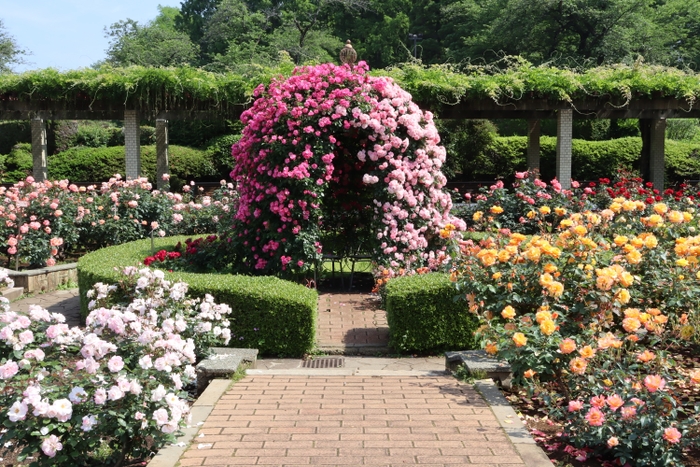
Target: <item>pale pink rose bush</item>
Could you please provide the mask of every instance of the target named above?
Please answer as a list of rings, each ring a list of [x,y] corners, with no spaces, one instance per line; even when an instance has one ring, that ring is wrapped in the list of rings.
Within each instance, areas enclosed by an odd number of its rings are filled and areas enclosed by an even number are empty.
[[[222,181],[219,188],[209,196],[173,193],[154,189],[147,179],[124,180],[121,176],[117,175],[99,185],[79,187],[65,180],[37,182],[31,177],[8,188],[0,187],[0,248],[9,259],[12,267],[25,263],[30,267],[52,266],[66,254],[79,248],[89,251],[98,248],[157,235],[196,234],[214,232],[219,224],[218,220],[228,214],[237,196],[232,184]]]
[[[440,169],[446,157],[430,112],[422,112],[407,93],[389,78],[368,76],[366,65],[362,62],[353,68],[328,64],[297,68],[291,77],[274,81],[267,87],[261,85],[255,91],[256,102],[240,117],[245,125],[241,140],[233,146],[234,168],[231,175],[239,190],[240,199],[233,217],[235,232],[229,240],[236,251],[236,257],[251,271],[262,273],[273,271],[304,271],[320,260],[327,236],[334,231],[348,241],[356,237],[365,237],[364,247],[376,261],[395,267],[424,264],[431,250],[440,248],[438,231],[449,222],[463,230],[465,223],[450,216],[451,198],[443,189],[446,180]]]
[[[189,408],[184,387],[194,381],[196,356],[205,352],[198,344],[225,345],[230,337],[227,318],[231,308],[214,303],[210,296],[203,300],[188,299],[186,284],[165,282],[161,271],[125,269],[125,282],[116,286],[97,285],[91,290],[92,310],[86,320],[85,329],[67,327],[61,314],[52,314],[38,306],[31,307],[27,316],[11,311],[5,300],[0,318],[0,404],[8,431],[2,435],[1,441],[25,444],[23,454],[35,457],[33,466],[80,466],[100,446],[103,455],[108,445],[108,464],[130,457],[140,457],[165,444],[187,423]],[[127,304],[103,306],[124,297],[127,283],[133,285]]]

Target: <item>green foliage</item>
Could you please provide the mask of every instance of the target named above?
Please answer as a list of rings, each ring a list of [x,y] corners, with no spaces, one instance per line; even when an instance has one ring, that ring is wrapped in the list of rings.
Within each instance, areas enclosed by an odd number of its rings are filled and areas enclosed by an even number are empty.
[[[465,302],[455,300],[455,288],[448,275],[439,273],[430,273],[421,275],[405,276],[392,279],[386,285],[385,298],[387,315],[390,331],[390,347],[402,351],[431,351],[449,349],[476,349],[474,334],[478,325],[478,319],[469,312]]]
[[[172,273],[166,271],[166,279],[183,281],[189,284],[189,294],[194,297],[204,297],[206,293],[212,295],[217,303],[227,303],[233,310],[230,316],[232,337],[230,345],[234,347],[258,348],[261,354],[282,357],[301,357],[314,347],[318,296],[315,290],[273,277],[254,277],[218,274]],[[86,317],[88,300],[85,294],[96,282],[115,283],[121,278],[119,270],[126,266],[136,266],[152,253],[149,239],[106,248],[85,255],[78,261],[78,278],[80,290],[82,315]],[[173,249],[178,241],[184,241],[188,236],[155,239],[155,249]]]
[[[17,143],[27,143],[31,142],[31,132],[30,123],[27,119],[22,121],[0,121],[0,155],[8,154]]]
[[[106,181],[116,173],[123,173],[125,169],[125,150],[123,146],[116,146],[103,148],[92,148],[76,147],[50,157],[48,164],[49,179],[68,179],[73,182],[101,182]],[[217,173],[211,158],[205,151],[181,146],[170,145],[168,152],[172,186],[180,186],[187,180],[217,180]],[[141,146],[141,153],[142,175],[154,182],[156,173],[156,146]]]
[[[207,143],[207,151],[215,165],[217,173],[227,175],[223,178],[227,179],[230,172],[233,168],[232,148],[233,144],[239,141],[241,137],[240,133],[235,135],[224,135],[213,138]]]
[[[14,146],[8,155],[4,156],[0,156],[0,162],[3,167],[2,172],[2,183],[14,183],[25,178],[32,173],[33,167],[33,159],[30,143],[19,143]]]
[[[494,125],[488,120],[437,120],[436,125],[442,138],[441,143],[445,148],[447,153],[446,161],[442,168],[443,173],[450,179],[468,177],[476,167],[482,167],[482,161],[477,161],[494,142],[497,135],[497,131]]]
[[[145,25],[140,24],[133,20],[128,19],[112,24],[106,32],[106,36],[111,38],[107,54],[107,63],[118,66],[140,65],[145,66],[178,66],[196,63],[198,56],[198,48],[190,39],[187,34],[175,29],[175,21],[179,16],[174,8],[159,6],[160,14],[155,20]]]

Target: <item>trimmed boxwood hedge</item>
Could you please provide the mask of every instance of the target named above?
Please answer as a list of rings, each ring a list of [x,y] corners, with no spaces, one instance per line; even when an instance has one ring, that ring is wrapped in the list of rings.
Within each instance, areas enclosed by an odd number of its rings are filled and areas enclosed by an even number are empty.
[[[638,163],[642,148],[642,140],[638,137],[626,137],[617,139],[598,141],[590,141],[574,139],[572,143],[572,178],[579,181],[594,180],[604,177],[611,178],[618,167],[635,168]],[[464,170],[475,180],[490,180],[500,178],[512,180],[514,172],[526,170],[527,137],[522,136],[496,137],[492,144],[473,160],[466,163]],[[675,183],[700,178],[700,143],[689,141],[676,141],[667,139],[665,143],[666,175],[667,183]],[[556,158],[556,137],[542,136],[540,140],[540,163],[543,180],[550,180],[555,176]]]
[[[232,308],[231,331],[234,337],[229,345],[233,347],[257,348],[262,355],[285,357],[300,357],[312,350],[315,344],[316,321],[318,296],[316,291],[295,283],[268,276],[253,277],[249,276],[186,273],[182,272],[166,272],[166,279],[183,281],[189,284],[189,294],[194,297],[202,297],[209,292],[218,303],[226,303]],[[121,277],[121,268],[128,266],[136,266],[151,254],[151,240],[147,239],[105,248],[85,255],[78,260],[78,276],[82,316],[86,317],[88,300],[85,293],[97,282],[116,283]],[[156,250],[169,249],[189,237],[184,236],[154,239]]]
[[[387,283],[384,294],[388,322],[390,330],[390,346],[394,349],[400,351],[468,350],[478,348],[474,333],[479,324],[477,318],[469,312],[466,301],[455,300],[457,293],[447,274],[437,273],[430,273],[422,275],[405,276],[392,279]]]
[[[84,147],[76,147],[51,156],[48,161],[48,173],[49,179],[68,179],[73,182],[104,182],[117,173],[124,174],[125,166],[125,151],[124,146],[113,146],[96,148]],[[204,150],[174,145],[169,145],[168,150],[171,185],[178,187],[187,181],[192,180],[203,181],[207,180],[216,181],[228,176],[228,173],[218,174],[211,155]],[[141,173],[146,177],[155,184],[156,170],[156,146],[141,146]]]

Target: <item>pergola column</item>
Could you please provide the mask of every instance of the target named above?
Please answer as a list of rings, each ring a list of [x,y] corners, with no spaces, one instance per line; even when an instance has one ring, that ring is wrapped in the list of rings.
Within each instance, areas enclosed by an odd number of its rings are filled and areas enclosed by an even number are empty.
[[[535,171],[539,172],[540,166],[540,120],[536,119],[528,120],[528,139],[527,162],[527,170],[531,172]]]
[[[41,182],[47,180],[47,133],[45,120],[38,118],[32,118],[31,123],[32,153],[33,159],[33,177],[36,181]]]
[[[140,131],[140,120],[138,111],[134,110],[124,110],[124,125],[125,147],[126,179],[132,179],[139,178],[141,173]]]
[[[156,119],[156,126],[156,184],[158,189],[163,189],[168,183],[163,179],[163,175],[169,174],[168,145],[168,121],[164,119]]]
[[[654,188],[660,191],[664,190],[665,174],[665,142],[666,118],[655,118],[651,121],[650,142],[650,180],[653,184]]]
[[[557,115],[557,132],[556,155],[556,177],[563,189],[571,189],[572,159],[573,120],[573,113],[572,109],[559,109]]]

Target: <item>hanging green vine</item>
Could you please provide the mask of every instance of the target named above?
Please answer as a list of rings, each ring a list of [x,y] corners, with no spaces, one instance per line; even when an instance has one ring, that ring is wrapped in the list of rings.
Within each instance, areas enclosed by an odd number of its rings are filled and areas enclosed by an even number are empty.
[[[373,70],[372,75],[387,75],[395,79],[399,85],[410,92],[416,101],[434,110],[470,99],[489,99],[501,104],[527,99],[544,99],[572,103],[577,100],[595,98],[619,107],[627,105],[632,99],[673,98],[681,100],[686,108],[692,108],[700,95],[700,80],[695,72],[641,63],[600,67],[578,72],[546,66],[534,66],[520,57],[509,57],[508,66],[499,68],[492,66],[472,66],[459,70],[449,65],[424,66],[417,63],[404,64],[387,69]],[[266,84],[275,76],[289,76],[293,68],[292,64],[285,63],[277,68],[251,66],[244,74],[214,73],[191,67],[173,68],[149,68],[141,67],[84,69],[61,72],[51,68],[16,74],[0,74],[0,105],[5,106],[12,102],[41,103],[46,107],[91,109],[95,106],[137,108],[154,115],[163,110],[218,110],[225,112],[235,106],[250,104],[254,89],[261,83]]]

